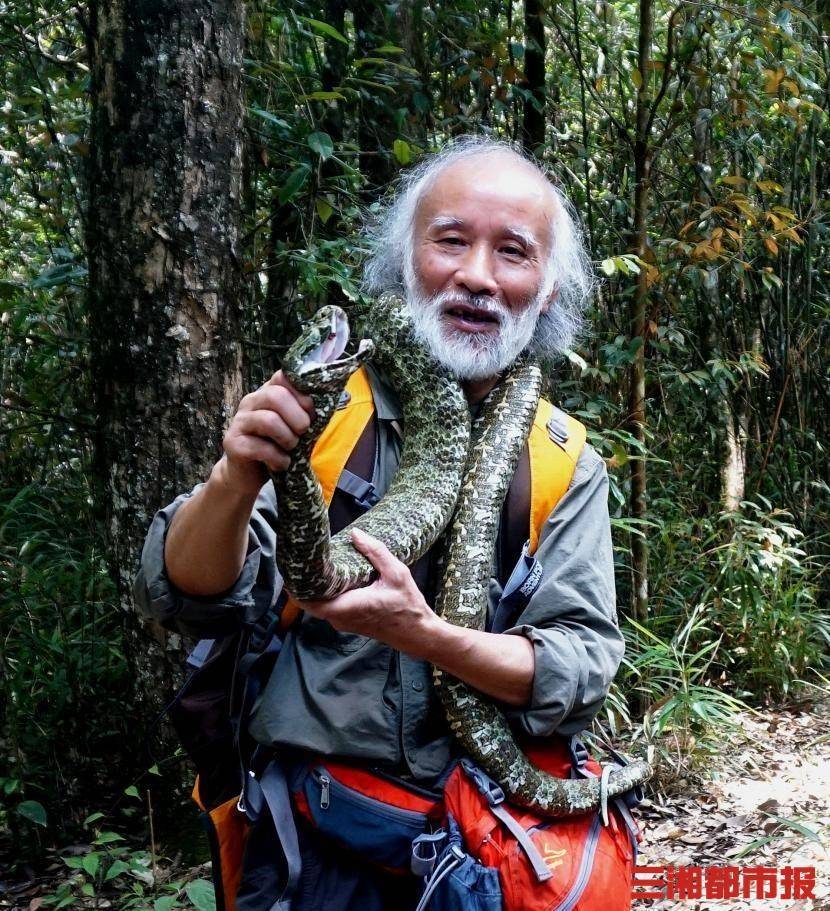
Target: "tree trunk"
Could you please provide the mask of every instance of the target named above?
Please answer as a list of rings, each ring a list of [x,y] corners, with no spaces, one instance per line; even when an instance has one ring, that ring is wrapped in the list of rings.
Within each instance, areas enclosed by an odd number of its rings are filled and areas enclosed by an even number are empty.
[[[340,87],[346,71],[348,56],[348,46],[333,38],[327,38],[325,42],[325,57],[321,75],[321,84],[324,91],[332,91]],[[322,120],[322,127],[332,138],[336,144],[343,140],[343,106],[338,105],[326,105]],[[346,31],[345,15],[347,7],[345,0],[326,0],[324,8],[324,21],[333,27],[343,35]],[[334,162],[326,162],[330,170],[334,167]]]
[[[361,94],[357,130],[357,141],[360,151],[360,170],[366,180],[364,192],[367,199],[372,199],[382,191],[395,175],[395,168],[391,154],[392,145],[398,133],[395,123],[395,105],[391,104],[385,93],[365,93]],[[386,16],[386,7],[375,0],[360,0],[352,5],[356,41],[355,56],[359,59],[372,56],[374,49],[384,43],[399,44],[399,30],[397,26],[397,16]]]
[[[540,0],[525,0],[524,24],[525,28],[525,71],[526,87],[530,93],[530,97],[524,100],[522,138],[526,151],[541,157],[545,141],[545,60],[546,40]]]
[[[184,5],[173,0],[97,0],[92,6],[92,153],[90,162],[88,251],[90,275],[90,321],[99,431],[96,459],[110,544],[110,560],[126,610],[130,605],[129,587],[153,511],[206,476],[220,454],[223,430],[241,395],[239,336],[241,281],[238,256],[243,106],[242,72],[244,9],[241,0],[195,0]]]
[[[711,405],[711,419],[716,431],[718,450],[719,498],[723,511],[737,512],[745,494],[745,444],[741,443],[742,434],[740,420],[733,403],[738,392],[721,376],[713,376],[714,399]],[[712,172],[710,124],[708,118],[700,115],[701,109],[712,109],[711,86],[706,97],[702,88],[694,88],[697,114],[695,118],[692,137],[696,179],[695,201],[698,210],[695,215],[707,209],[713,198],[709,176]],[[722,358],[724,346],[716,330],[717,316],[722,310],[719,270],[713,267],[706,270],[703,293],[699,300],[701,323],[706,327],[700,341],[708,358]],[[711,73],[711,55],[707,53],[707,65]]]
[[[636,127],[634,150],[635,186],[633,240],[634,251],[643,260],[649,259],[647,220],[650,201],[650,174],[651,154],[648,125],[650,104],[649,82],[653,19],[652,0],[641,0],[640,7],[639,48],[639,69],[641,81],[637,94]],[[648,295],[647,271],[641,268],[630,310],[630,329],[632,341],[641,341],[634,351],[630,373],[628,419],[629,427],[643,454],[646,446],[645,383],[645,320]],[[634,618],[641,622],[647,617],[648,589],[648,548],[645,529],[641,527],[639,533],[631,536],[632,597],[631,611]],[[642,520],[646,519],[646,464],[643,456],[631,460],[630,512],[633,519]]]

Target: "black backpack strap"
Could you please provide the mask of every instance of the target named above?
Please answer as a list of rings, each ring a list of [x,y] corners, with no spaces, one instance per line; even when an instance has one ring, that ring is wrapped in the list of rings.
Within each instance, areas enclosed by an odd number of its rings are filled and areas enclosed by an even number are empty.
[[[332,535],[346,527],[379,500],[374,489],[377,476],[378,447],[377,442],[378,428],[377,419],[374,414],[367,424],[351,452],[336,485],[329,509],[329,519]]]
[[[270,759],[258,775],[251,772],[247,789],[248,800],[246,805],[240,806],[252,824],[246,848],[253,855],[257,881],[252,883],[241,882],[237,898],[239,906],[263,908],[269,911],[289,911],[300,880],[302,865],[297,830],[291,803],[286,767],[277,759]],[[273,851],[277,844],[282,852],[285,863],[285,875],[283,881],[280,865],[274,862]],[[266,895],[268,904],[262,904]],[[268,862],[257,863],[261,859]]]
[[[336,487],[353,498],[357,505],[367,510],[374,506],[379,500],[374,484],[355,474],[348,469],[344,468],[337,483]]]

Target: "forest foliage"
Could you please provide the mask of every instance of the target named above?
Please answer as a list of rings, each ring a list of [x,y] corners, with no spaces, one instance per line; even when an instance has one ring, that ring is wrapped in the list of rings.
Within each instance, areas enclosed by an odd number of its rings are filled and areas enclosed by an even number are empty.
[[[302,318],[326,301],[351,302],[360,296],[361,227],[401,170],[458,134],[483,133],[520,143],[549,169],[579,213],[600,282],[584,336],[552,377],[555,400],[584,422],[609,468],[620,612],[628,643],[627,655],[601,720],[604,731],[655,746],[668,734],[690,754],[717,747],[711,731],[728,721],[738,699],[755,703],[808,686],[826,687],[830,652],[828,426],[830,422],[829,116],[830,108],[830,25],[816,4],[704,4],[658,0],[554,3],[299,2],[247,3],[240,251],[243,318],[238,340],[248,390],[269,377]],[[61,0],[0,4],[0,212],[0,313],[2,416],[0,520],[0,825],[34,849],[65,837],[93,811],[131,806],[123,790],[149,778],[141,738],[161,695],[135,686],[135,619],[123,610],[108,562],[109,538],[94,451],[103,434],[92,376],[99,353],[90,330],[87,243],[90,221],[92,16],[96,9]],[[128,325],[113,325],[132,345],[143,345]]]

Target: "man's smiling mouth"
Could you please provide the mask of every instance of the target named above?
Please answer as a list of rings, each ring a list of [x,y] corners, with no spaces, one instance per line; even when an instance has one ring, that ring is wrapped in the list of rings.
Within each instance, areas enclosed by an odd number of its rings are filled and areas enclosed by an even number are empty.
[[[444,316],[450,318],[452,322],[464,328],[478,329],[499,328],[501,321],[499,314],[494,312],[489,312],[482,309],[465,305],[451,305],[444,310]]]

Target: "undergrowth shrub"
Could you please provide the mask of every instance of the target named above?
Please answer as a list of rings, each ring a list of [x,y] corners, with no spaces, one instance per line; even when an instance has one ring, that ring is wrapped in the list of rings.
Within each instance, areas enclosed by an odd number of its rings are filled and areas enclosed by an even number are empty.
[[[757,503],[745,502],[741,513],[722,515],[720,524],[728,529],[728,540],[705,549],[703,556],[714,560],[715,576],[705,590],[703,601],[715,629],[721,631],[726,653],[723,660],[737,686],[763,697],[772,698],[787,694],[796,682],[827,666],[830,643],[830,610],[820,604],[817,595],[821,566],[818,559],[810,556],[803,542],[803,533],[791,523],[789,514],[762,500]]]
[[[122,789],[131,759],[141,754],[137,740],[141,728],[131,714],[132,688],[122,647],[122,623],[98,536],[90,515],[91,494],[78,461],[60,466],[48,484],[34,483],[0,494],[0,626],[4,631],[0,644],[0,777],[0,831],[12,845],[12,857],[35,857],[52,838],[67,837],[93,807],[101,807],[110,788]]]

